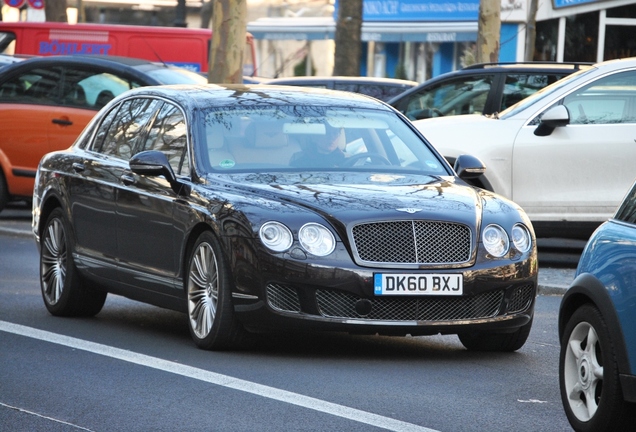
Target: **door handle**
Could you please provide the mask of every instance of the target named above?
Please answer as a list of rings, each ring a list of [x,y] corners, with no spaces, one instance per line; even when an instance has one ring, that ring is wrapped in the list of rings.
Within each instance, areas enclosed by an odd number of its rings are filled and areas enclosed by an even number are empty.
[[[135,183],[135,180],[133,176],[128,174],[123,174],[120,178],[123,184],[128,185]]]
[[[72,164],[72,167],[75,172],[80,173],[84,171],[85,169],[85,168],[84,164],[76,162]]]
[[[67,119],[52,119],[52,123],[61,125],[65,126],[72,125],[73,123],[73,122]]]

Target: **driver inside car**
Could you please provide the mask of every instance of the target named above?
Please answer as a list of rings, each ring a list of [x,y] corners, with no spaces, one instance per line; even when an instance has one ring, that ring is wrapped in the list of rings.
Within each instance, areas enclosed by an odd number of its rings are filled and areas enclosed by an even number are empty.
[[[341,166],[345,159],[345,155],[343,151],[346,142],[344,131],[340,128],[335,128],[326,124],[325,127],[325,134],[315,135],[308,136],[307,142],[302,151],[293,154],[290,161],[290,166],[297,167],[327,168]]]

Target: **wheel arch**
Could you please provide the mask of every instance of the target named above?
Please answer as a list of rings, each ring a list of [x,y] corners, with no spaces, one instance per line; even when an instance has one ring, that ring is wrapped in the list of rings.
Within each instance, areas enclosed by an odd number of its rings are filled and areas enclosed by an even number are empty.
[[[62,201],[56,194],[52,194],[45,198],[45,199],[40,206],[39,223],[37,227],[37,232],[38,238],[41,238],[43,227],[44,229],[44,224],[53,210],[59,207],[62,207]]]
[[[585,304],[591,304],[599,310],[603,318],[610,329],[613,336],[613,341],[616,351],[616,359],[620,374],[632,375],[632,373],[626,348],[624,334],[612,300],[607,290],[600,280],[591,274],[587,273],[581,273],[574,281],[562,299],[559,311],[558,326],[559,341],[562,342],[566,324],[577,309]]]
[[[181,261],[181,273],[183,284],[183,289],[186,291],[185,282],[189,264],[188,261],[197,240],[202,233],[208,231],[217,238],[222,249],[225,249],[226,244],[224,244],[218,231],[213,228],[210,224],[200,220],[190,231],[182,252]],[[227,254],[227,250],[223,251]]]

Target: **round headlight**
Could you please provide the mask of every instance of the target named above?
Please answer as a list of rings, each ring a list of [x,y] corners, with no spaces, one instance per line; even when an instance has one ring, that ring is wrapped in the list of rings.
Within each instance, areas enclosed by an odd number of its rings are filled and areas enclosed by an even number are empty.
[[[519,224],[515,224],[512,229],[512,240],[514,245],[516,249],[523,253],[527,252],[531,248],[532,241],[530,233],[526,226]]]
[[[274,251],[278,252],[282,252],[290,248],[293,241],[293,237],[291,231],[286,226],[281,223],[273,221],[269,221],[262,225],[259,231],[259,235],[265,246]]]
[[[299,240],[302,247],[308,252],[317,256],[326,256],[333,252],[335,248],[335,239],[330,230],[320,224],[314,223],[308,223],[301,227],[299,231]]]
[[[482,239],[484,246],[488,252],[490,254],[495,257],[502,257],[508,252],[509,246],[509,240],[505,230],[501,226],[492,224],[494,225],[489,225],[482,231]]]

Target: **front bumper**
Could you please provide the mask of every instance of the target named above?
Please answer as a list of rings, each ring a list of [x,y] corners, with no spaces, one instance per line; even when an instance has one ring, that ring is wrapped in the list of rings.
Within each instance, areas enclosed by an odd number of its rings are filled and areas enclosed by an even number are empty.
[[[449,334],[480,330],[490,330],[499,332],[514,331],[532,320],[537,289],[537,275],[536,254],[531,254],[526,260],[495,266],[492,261],[462,269],[446,269],[441,272],[463,274],[464,294],[460,296],[377,296],[373,294],[373,269],[323,267],[307,265],[300,271],[288,265],[285,272],[277,274],[264,274],[261,280],[261,294],[251,297],[235,292],[234,301],[236,312],[246,327],[251,330],[277,329],[318,330],[344,331],[353,333],[430,335],[440,333]],[[413,273],[427,273],[422,269]],[[386,269],[375,269],[386,274]]]

